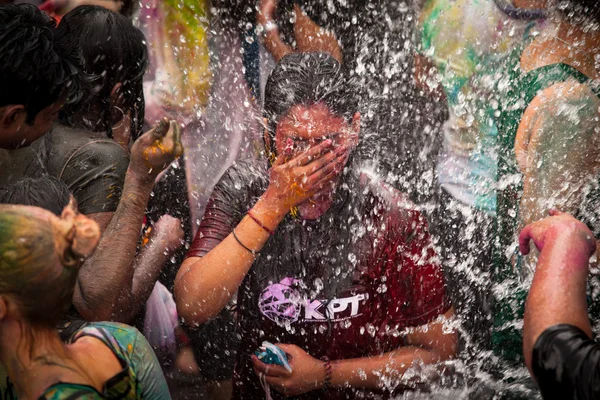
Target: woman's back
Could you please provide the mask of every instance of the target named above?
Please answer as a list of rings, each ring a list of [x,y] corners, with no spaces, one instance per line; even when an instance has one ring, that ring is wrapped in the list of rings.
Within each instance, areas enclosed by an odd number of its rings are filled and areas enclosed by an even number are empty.
[[[75,352],[75,358],[85,363],[87,369],[88,377],[93,381],[101,380],[100,384],[101,390],[98,390],[98,383],[77,383],[59,382],[49,387],[40,398],[49,400],[72,399],[122,399],[126,400],[135,399],[170,399],[168,388],[163,374],[152,349],[146,340],[138,330],[126,325],[108,322],[98,322],[89,324],[76,333],[69,342],[68,346]],[[8,398],[18,399],[13,389],[9,387]]]

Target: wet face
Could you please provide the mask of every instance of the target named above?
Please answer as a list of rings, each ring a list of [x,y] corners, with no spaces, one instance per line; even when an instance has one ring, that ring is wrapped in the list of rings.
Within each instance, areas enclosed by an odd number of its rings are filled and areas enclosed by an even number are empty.
[[[338,115],[334,115],[324,103],[318,103],[309,106],[301,105],[293,106],[287,114],[279,122],[276,129],[275,146],[277,154],[288,160],[304,152],[328,139],[333,142],[332,151],[342,146],[346,147],[346,162],[351,151],[358,144],[359,120],[359,113],[355,114],[351,122]],[[322,215],[330,206],[333,200],[333,195],[339,179],[339,175],[333,180],[321,191],[313,196],[307,201],[298,207],[300,216],[306,219],[315,219]]]
[[[12,149],[29,146],[33,142],[48,132],[57,118],[59,112],[62,108],[63,104],[61,102],[52,104],[39,112],[31,124],[27,122],[27,113],[24,107],[19,105],[15,106],[10,105],[4,107],[0,107],[0,148]]]

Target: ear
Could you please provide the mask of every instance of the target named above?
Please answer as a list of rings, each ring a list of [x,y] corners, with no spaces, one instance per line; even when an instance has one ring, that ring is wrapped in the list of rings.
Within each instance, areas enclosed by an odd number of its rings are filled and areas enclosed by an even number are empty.
[[[115,85],[111,91],[110,95],[111,101],[111,102],[113,105],[118,104],[119,97],[121,93],[122,83],[118,82],[120,83],[115,84]]]
[[[26,122],[27,114],[24,105],[8,105],[10,106],[3,107],[0,124],[4,130],[8,131],[10,130],[15,132],[19,131],[21,126]]]

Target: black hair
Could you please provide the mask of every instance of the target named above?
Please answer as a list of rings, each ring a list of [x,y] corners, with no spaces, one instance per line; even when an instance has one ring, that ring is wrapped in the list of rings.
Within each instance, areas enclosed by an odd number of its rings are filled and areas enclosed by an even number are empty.
[[[124,113],[132,112],[132,140],[137,139],[142,131],[145,104],[143,90],[143,77],[149,64],[145,35],[124,16],[98,6],[81,6],[64,15],[57,30],[57,35],[60,39],[72,43],[80,58],[84,72],[91,76],[92,84],[84,100],[65,108],[60,115],[61,122],[67,125],[98,131],[104,131],[112,138],[112,126],[117,122],[113,118],[110,96],[112,90],[117,83],[122,83],[121,91],[124,102]]]
[[[0,204],[10,204],[32,206],[40,207],[60,216],[63,210],[68,204],[72,195],[66,184],[51,176],[46,176],[39,178],[25,178],[15,183],[0,187]]]
[[[354,80],[349,78],[340,64],[335,58],[327,53],[311,52],[313,53],[294,53],[284,56],[276,66],[268,78],[265,89],[264,116],[268,121],[267,129],[272,138],[274,138],[276,126],[281,117],[287,114],[291,107],[298,104],[307,105],[323,102],[333,114],[341,116],[349,120],[358,109],[357,91]]]
[[[511,1],[507,0],[494,0],[495,5],[505,14],[509,17],[513,19],[522,20],[535,20],[545,18],[547,17],[547,11],[542,9],[531,9],[519,8],[514,6]]]
[[[81,75],[76,63],[56,37],[56,22],[36,7],[29,4],[0,4],[0,90],[0,107],[10,105],[23,105],[27,113],[27,123],[32,125],[39,112],[58,101],[75,102],[81,98]]]
[[[600,3],[596,0],[557,0],[556,8],[561,15],[561,18],[567,19],[570,23],[577,24],[586,24],[590,22],[600,23]]]
[[[133,0],[123,0],[121,10],[120,8],[119,13],[129,19],[131,19],[136,11],[137,9],[138,2]]]

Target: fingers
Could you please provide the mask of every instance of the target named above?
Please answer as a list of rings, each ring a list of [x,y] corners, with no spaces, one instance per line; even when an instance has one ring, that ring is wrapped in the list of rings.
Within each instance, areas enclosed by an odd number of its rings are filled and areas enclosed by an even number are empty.
[[[180,157],[183,153],[183,146],[181,142],[181,132],[179,126],[176,121],[171,120],[170,125],[169,132],[172,132],[172,137],[171,139],[173,143],[173,154],[175,158]]]
[[[347,149],[345,146],[341,146],[333,151],[329,152],[322,156],[315,159],[305,166],[306,170],[306,175],[310,175],[331,163],[337,162],[335,161],[342,156],[345,156]]]
[[[278,377],[283,378],[291,376],[291,372],[287,371],[283,366],[277,365],[266,364],[259,360],[257,356],[253,355],[251,359],[254,369],[257,374],[262,373],[270,377]]]
[[[528,225],[520,232],[519,237],[519,245],[520,251],[523,255],[527,255],[530,251],[530,247],[529,243],[532,238],[532,236],[533,224],[529,224],[531,225]]]
[[[341,173],[343,167],[346,160],[346,156],[342,155],[337,157],[337,158],[319,170],[314,173],[308,178],[306,187],[314,188],[317,191],[323,188],[324,185],[332,180]]]
[[[171,125],[169,119],[165,117],[158,123],[152,131],[152,135],[154,140],[158,140],[162,138],[169,132],[170,128]]]
[[[289,161],[290,166],[294,167],[298,166],[302,166],[307,164],[314,159],[322,154],[330,148],[332,144],[332,140],[328,139],[317,145],[308,150]]]

